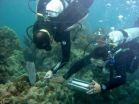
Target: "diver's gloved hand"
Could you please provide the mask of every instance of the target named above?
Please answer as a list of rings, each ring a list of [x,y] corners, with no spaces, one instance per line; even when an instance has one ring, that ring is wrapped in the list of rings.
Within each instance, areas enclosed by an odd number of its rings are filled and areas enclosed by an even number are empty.
[[[101,92],[101,88],[100,84],[93,80],[90,84],[89,86],[90,90],[86,92],[88,93],[86,94],[95,94]]]
[[[44,79],[46,80],[52,78],[53,74],[52,70],[50,70],[45,74]]]
[[[58,62],[55,67],[51,70],[48,71],[44,77],[44,79],[48,79],[52,78],[54,74],[57,74],[55,73],[67,63],[65,62]]]

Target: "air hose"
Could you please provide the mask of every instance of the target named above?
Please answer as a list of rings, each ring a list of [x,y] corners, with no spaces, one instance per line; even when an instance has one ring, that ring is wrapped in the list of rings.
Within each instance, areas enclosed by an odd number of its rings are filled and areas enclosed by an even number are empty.
[[[26,30],[26,34],[28,38],[32,41],[33,41],[32,37],[30,35],[29,30],[34,26],[32,25],[31,25],[27,27]]]
[[[29,10],[33,13],[36,14],[36,13],[32,8],[30,4],[30,3],[36,1],[34,0],[28,0],[28,6]]]

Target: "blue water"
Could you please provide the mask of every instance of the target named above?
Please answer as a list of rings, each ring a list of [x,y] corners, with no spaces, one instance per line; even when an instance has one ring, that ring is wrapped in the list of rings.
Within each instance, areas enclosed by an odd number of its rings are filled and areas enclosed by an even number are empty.
[[[139,17],[139,0],[95,0],[95,1],[91,8],[90,9],[90,14],[87,20],[87,24],[89,29],[89,31],[94,31],[98,29],[99,28],[107,28],[114,27],[119,29],[120,28],[126,28],[131,27],[133,26],[135,21],[136,21],[137,17]]]
[[[8,26],[13,29],[17,32],[21,40],[22,38],[23,40],[23,36],[25,35],[25,30],[27,26],[33,24],[35,20],[35,15],[31,12],[30,11],[28,8],[28,0],[0,0],[0,26]]]
[[[86,28],[89,32],[90,33],[97,30],[99,28],[107,28],[109,29],[110,27],[121,28],[125,28],[132,27],[137,17],[139,17],[139,0],[95,0],[94,3],[90,9],[90,12],[88,17],[85,23]],[[5,25],[10,27],[14,29],[19,35],[20,39],[23,39],[23,37],[25,34],[25,30],[27,26],[33,24],[35,20],[35,16],[28,8],[28,4],[27,6],[28,0],[0,0],[0,26],[4,26]],[[32,7],[35,8],[35,3],[34,4],[33,2]]]

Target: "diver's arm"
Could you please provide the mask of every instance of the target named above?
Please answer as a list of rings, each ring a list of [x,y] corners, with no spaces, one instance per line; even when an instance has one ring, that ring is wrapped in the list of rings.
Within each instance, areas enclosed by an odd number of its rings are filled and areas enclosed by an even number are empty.
[[[58,70],[62,68],[69,60],[70,54],[70,47],[66,46],[68,44],[64,45],[60,45],[62,46],[62,60],[55,65],[52,69],[47,72],[44,78],[47,78],[45,79],[50,78],[54,75],[52,74],[56,74]],[[62,44],[62,43],[61,42],[61,44]],[[63,51],[64,51],[64,52],[63,53]]]
[[[62,58],[60,62],[58,62],[58,64],[52,69],[53,73],[54,74],[68,62],[70,57],[70,50],[71,46],[70,37],[70,32],[65,32],[64,36],[65,34],[65,36],[62,42],[61,43],[62,54]]]
[[[82,69],[83,67],[87,66],[87,65],[92,63],[91,57],[92,59],[94,56],[94,49],[90,54],[79,60],[74,63],[70,68],[67,73],[64,74],[63,78],[67,80],[69,78],[75,73]]]
[[[104,84],[100,85],[102,86],[102,91],[104,91],[112,89],[118,87],[126,82],[126,75],[125,64],[122,63],[120,64],[121,63],[117,64],[117,67],[116,76],[115,76],[109,80],[109,81]],[[111,73],[110,72],[110,74],[111,74]]]
[[[66,32],[65,35],[64,39],[61,43],[62,55],[62,57],[61,62],[64,63],[69,61],[70,57],[71,41],[70,40],[70,32]]]
[[[125,83],[126,79],[126,77],[122,75],[118,75],[116,76],[109,81],[105,83],[107,84],[100,84],[97,82],[93,80],[90,84],[89,86],[90,90],[86,92],[89,94],[94,94],[107,91],[108,90],[118,87],[123,84]]]
[[[90,84],[89,87],[92,88],[88,91],[86,92],[89,94],[94,94],[107,91],[107,90],[111,90],[111,89],[119,87],[119,86],[124,84],[126,81],[126,75],[125,71],[121,71],[120,73],[119,71],[119,75],[117,75],[111,79],[109,80],[111,81],[109,81],[104,84],[100,84],[93,80]]]
[[[116,76],[109,81],[105,84],[100,85],[102,86],[102,91],[104,91],[112,89],[118,87],[126,82],[126,77],[124,76],[118,75],[120,76]]]
[[[91,57],[89,55],[77,61],[72,65],[68,71],[68,72],[63,75],[63,78],[67,80],[68,79],[75,73],[82,69],[84,67],[91,63],[90,59]]]

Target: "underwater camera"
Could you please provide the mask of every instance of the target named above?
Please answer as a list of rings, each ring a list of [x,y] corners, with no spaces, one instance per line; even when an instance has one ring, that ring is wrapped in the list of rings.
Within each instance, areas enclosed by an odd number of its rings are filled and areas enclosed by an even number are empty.
[[[86,92],[90,90],[89,86],[90,84],[90,82],[88,82],[74,78],[75,79],[70,80],[68,83],[68,85],[71,89],[79,91]]]

